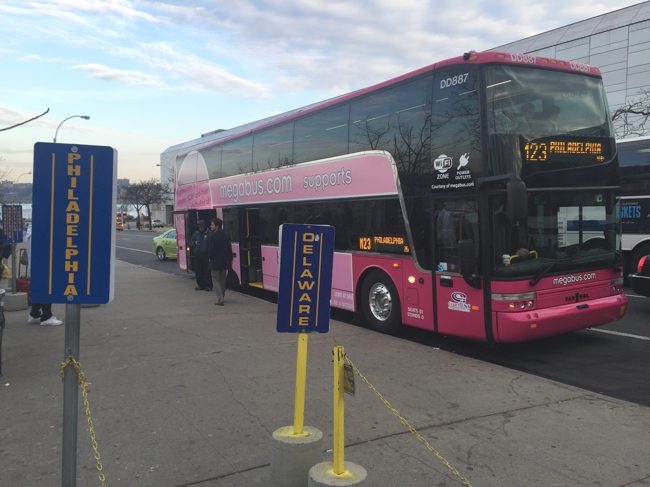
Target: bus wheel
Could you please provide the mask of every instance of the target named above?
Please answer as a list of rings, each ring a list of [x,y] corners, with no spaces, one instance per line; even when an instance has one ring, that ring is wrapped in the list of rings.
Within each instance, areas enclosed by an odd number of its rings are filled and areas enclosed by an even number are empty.
[[[399,330],[401,323],[401,311],[398,293],[392,281],[385,273],[376,270],[370,272],[365,278],[362,285],[361,294],[361,306],[366,324],[375,330],[390,334],[394,334]]]
[[[637,271],[638,264],[642,257],[650,254],[650,246],[646,245],[642,245],[642,246],[638,248],[633,252],[631,261],[630,262],[630,266],[629,273],[632,274],[636,273]]]

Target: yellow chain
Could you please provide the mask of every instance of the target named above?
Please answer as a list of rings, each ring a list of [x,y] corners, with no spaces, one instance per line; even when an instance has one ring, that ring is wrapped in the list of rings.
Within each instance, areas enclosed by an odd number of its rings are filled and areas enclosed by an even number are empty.
[[[451,465],[449,461],[428,442],[410,423],[406,418],[402,416],[398,410],[378,391],[360,371],[352,361],[345,355],[345,361],[351,365],[354,371],[369,388],[384,404],[400,421],[403,425],[407,427],[411,433],[413,433],[418,440],[423,443],[428,450],[433,453],[436,458],[444,465],[456,476],[460,479],[464,486],[471,487],[470,481],[463,476],[461,474],[456,468]]]
[[[65,369],[68,364],[72,365],[78,375],[79,383],[81,387],[85,412],[87,418],[87,422],[90,440],[93,451],[101,487],[107,487],[106,478],[103,472],[103,466],[102,464],[92,418],[88,396],[88,382],[79,362],[73,356],[68,356],[60,365],[60,369],[59,373],[62,380],[64,377]]]

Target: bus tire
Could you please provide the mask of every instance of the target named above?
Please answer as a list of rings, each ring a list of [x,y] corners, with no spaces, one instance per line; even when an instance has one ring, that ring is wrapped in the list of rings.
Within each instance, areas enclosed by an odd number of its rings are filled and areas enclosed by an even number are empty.
[[[632,253],[632,257],[630,263],[629,273],[632,274],[636,273],[637,271],[638,264],[641,258],[646,255],[650,255],[650,245],[646,244],[642,244],[642,245],[635,249]]]
[[[397,290],[392,281],[384,272],[377,270],[373,270],[367,274],[363,281],[361,288],[360,303],[365,323],[372,329],[389,334],[395,334],[400,329],[401,323],[401,307]]]

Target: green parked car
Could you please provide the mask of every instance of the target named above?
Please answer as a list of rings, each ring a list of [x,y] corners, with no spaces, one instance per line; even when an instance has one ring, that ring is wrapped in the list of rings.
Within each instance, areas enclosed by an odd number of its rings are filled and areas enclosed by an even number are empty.
[[[152,247],[153,254],[161,261],[167,260],[169,258],[177,258],[177,249],[176,230],[172,228],[153,238]]]

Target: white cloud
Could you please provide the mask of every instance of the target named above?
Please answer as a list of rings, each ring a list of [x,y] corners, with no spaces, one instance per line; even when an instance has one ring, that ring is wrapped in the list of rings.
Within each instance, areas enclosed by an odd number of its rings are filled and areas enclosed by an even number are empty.
[[[487,49],[634,3],[629,1],[592,2],[585,0],[566,2],[556,0],[543,2],[526,0],[520,2],[473,0],[458,2],[454,0],[431,1],[415,0],[395,2],[387,0],[370,0],[365,2],[296,0],[241,0],[225,4],[209,2],[195,2],[192,8],[185,2],[173,2],[150,4],[167,22],[193,26],[209,38],[212,32],[218,32],[230,40],[226,47],[230,50],[236,45],[236,52],[227,52],[218,45],[213,48],[220,56],[227,55],[238,58],[243,65],[254,66],[264,71],[268,79],[276,81],[283,89],[346,90],[372,83],[439,60],[459,55],[470,49],[480,50]]]
[[[145,65],[150,69],[159,73],[167,79],[167,89],[201,91],[214,91],[230,95],[236,95],[248,97],[259,97],[268,95],[268,89],[263,84],[252,81],[234,74],[225,67],[188,52],[177,50],[173,45],[163,42],[143,43],[133,47],[124,48],[120,47],[110,49],[116,56],[133,60]]]
[[[149,74],[137,71],[125,70],[112,68],[101,64],[83,64],[71,66],[71,69],[82,71],[88,73],[93,78],[109,81],[113,81],[133,86],[161,86],[161,83]]]

